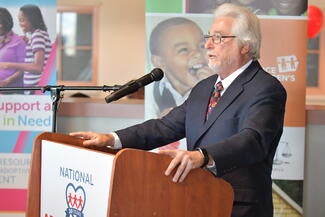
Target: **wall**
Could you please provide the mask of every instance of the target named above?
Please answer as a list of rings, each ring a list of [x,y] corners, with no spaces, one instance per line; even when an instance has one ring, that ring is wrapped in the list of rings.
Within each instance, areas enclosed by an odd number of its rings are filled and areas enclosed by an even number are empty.
[[[324,204],[325,198],[325,190],[324,186],[325,180],[325,170],[323,166],[325,163],[325,143],[324,139],[325,125],[325,110],[323,107],[315,107],[311,107],[307,113],[307,120],[306,137],[305,170],[304,193],[304,217],[325,217],[325,208]],[[325,0],[308,0],[308,4],[317,6],[321,8],[324,13],[325,10]],[[321,96],[320,99],[315,100],[324,102],[324,96]]]
[[[319,6],[323,11],[325,8],[325,4],[324,0],[308,0],[308,4],[311,5],[315,5]]]
[[[106,133],[142,122],[144,119],[144,105],[143,100],[131,99],[122,99],[112,103],[106,104],[104,99],[71,98],[64,98],[58,108],[57,117],[57,132],[66,134],[72,131],[93,131]]]
[[[304,217],[325,217],[325,208],[324,204],[325,198],[325,190],[324,186],[325,180],[325,171],[324,167],[325,163],[325,142],[324,138],[325,126],[325,110],[324,106],[320,106],[312,107],[307,112],[306,140],[305,165],[305,174],[303,202],[304,206]]]
[[[108,85],[123,84],[132,79],[137,78],[146,73],[144,72],[145,56],[145,1],[131,0],[124,2],[113,0],[94,0],[90,1],[80,0],[58,0],[57,5],[93,5],[98,7],[99,13],[99,21],[98,25],[99,35],[98,46],[99,50],[98,59],[98,85]]]

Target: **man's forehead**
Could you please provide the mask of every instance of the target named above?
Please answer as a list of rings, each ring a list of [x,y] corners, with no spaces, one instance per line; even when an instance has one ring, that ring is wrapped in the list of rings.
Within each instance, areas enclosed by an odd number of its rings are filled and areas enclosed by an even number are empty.
[[[209,32],[212,33],[221,33],[229,32],[231,30],[234,19],[231,17],[219,17],[215,19],[210,28]]]

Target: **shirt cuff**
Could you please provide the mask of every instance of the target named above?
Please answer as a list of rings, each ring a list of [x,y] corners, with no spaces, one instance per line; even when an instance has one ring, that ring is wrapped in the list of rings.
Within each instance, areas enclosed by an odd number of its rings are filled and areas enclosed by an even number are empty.
[[[206,169],[212,173],[213,175],[217,176],[217,170],[216,165],[214,160],[211,161],[214,162],[210,165],[208,165],[210,164],[206,165]]]
[[[108,147],[115,149],[121,149],[122,148],[122,144],[120,139],[118,135],[114,132],[110,133],[113,135],[114,139],[114,143],[113,147],[109,146]]]

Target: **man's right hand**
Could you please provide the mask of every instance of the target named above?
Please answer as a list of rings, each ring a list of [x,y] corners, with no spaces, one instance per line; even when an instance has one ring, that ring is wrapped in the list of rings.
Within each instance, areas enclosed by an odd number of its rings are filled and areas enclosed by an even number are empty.
[[[101,147],[110,146],[114,146],[114,136],[111,134],[104,134],[93,132],[87,132],[82,131],[78,132],[72,132],[68,134],[71,136],[73,136],[79,138],[84,139],[83,144],[85,146],[96,146]]]

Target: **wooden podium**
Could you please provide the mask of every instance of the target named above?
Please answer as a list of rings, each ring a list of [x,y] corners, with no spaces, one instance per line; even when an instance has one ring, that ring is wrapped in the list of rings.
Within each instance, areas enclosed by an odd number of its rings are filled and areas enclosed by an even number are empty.
[[[183,183],[172,183],[172,177],[164,176],[164,172],[172,159],[168,156],[139,150],[129,149],[124,149],[114,153],[113,149],[96,147],[90,148],[86,148],[82,147],[82,140],[66,135],[54,133],[41,133],[35,140],[32,155],[29,182],[28,201],[26,215],[28,217],[37,217],[41,216],[41,201],[42,141],[52,141],[60,145],[81,149],[87,153],[96,152],[113,157],[111,181],[107,183],[109,190],[109,194],[106,201],[97,201],[108,203],[106,217],[195,217],[199,216],[210,217],[230,217],[233,203],[233,190],[229,183],[222,179],[213,177],[209,172],[202,169],[196,169],[190,172]],[[96,217],[94,214],[90,217]],[[47,216],[51,216],[50,212]]]

